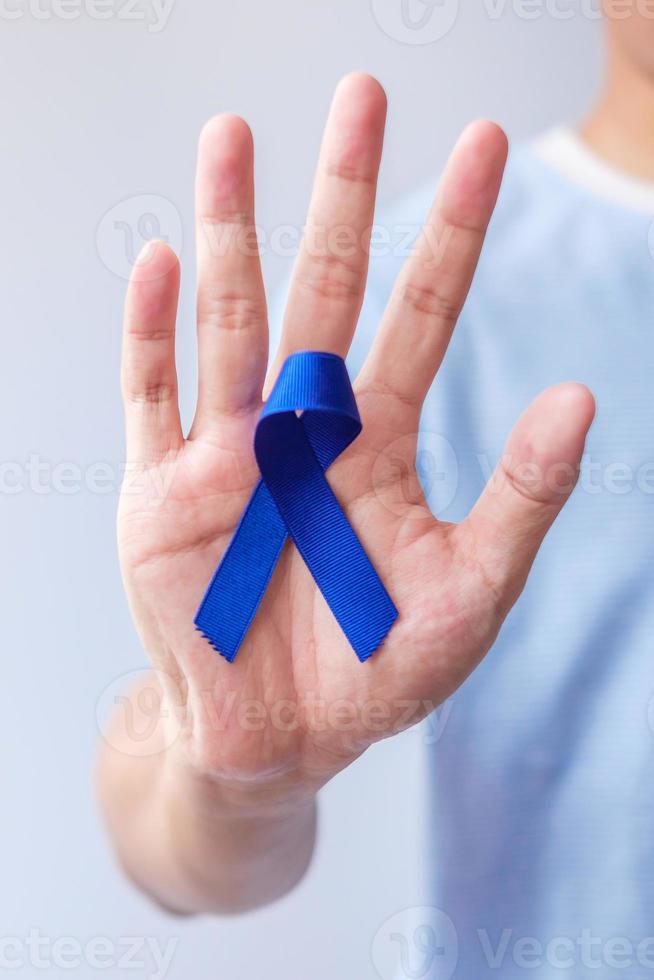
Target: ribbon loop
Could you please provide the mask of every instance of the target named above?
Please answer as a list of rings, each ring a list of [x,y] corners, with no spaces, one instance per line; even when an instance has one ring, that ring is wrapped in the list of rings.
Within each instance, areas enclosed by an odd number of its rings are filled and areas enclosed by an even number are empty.
[[[298,352],[288,357],[260,417],[255,434],[254,451],[262,476],[243,514],[231,542],[216,571],[194,620],[197,628],[228,662],[234,659],[268,585],[286,538],[290,535],[334,615],[361,662],[367,660],[381,644],[399,615],[328,483],[324,472],[361,432],[361,422],[344,360],[336,355],[320,352]]]

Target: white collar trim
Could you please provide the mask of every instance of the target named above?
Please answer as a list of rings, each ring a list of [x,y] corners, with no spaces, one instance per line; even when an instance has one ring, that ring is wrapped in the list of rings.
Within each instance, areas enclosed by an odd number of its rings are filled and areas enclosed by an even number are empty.
[[[635,178],[613,167],[592,151],[572,128],[560,125],[544,133],[533,142],[532,147],[541,160],[586,189],[623,206],[650,215],[654,215],[654,184]]]

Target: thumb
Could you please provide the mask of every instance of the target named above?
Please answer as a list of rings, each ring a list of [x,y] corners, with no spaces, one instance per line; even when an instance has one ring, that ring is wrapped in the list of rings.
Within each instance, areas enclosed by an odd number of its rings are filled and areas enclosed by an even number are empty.
[[[586,437],[595,414],[595,402],[591,393],[583,384],[567,383],[550,388],[539,395],[520,418],[510,436],[502,458],[479,500],[459,530],[472,539],[466,542],[466,549],[471,549],[486,579],[496,591],[507,611],[520,594],[542,541],[576,485]]]

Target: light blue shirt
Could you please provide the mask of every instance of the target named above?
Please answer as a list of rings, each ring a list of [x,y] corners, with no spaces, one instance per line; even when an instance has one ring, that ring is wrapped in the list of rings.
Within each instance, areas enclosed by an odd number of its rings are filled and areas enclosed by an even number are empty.
[[[580,485],[546,540],[524,592],[487,659],[456,694],[433,756],[433,903],[455,928],[459,951],[439,948],[427,973],[417,953],[404,976],[450,978],[457,980],[654,977],[654,701],[654,486],[654,259],[651,252],[650,219],[582,188],[525,148],[514,151],[475,281],[445,362],[423,412],[420,462],[432,508],[446,520],[462,520],[481,491],[519,414],[543,388],[566,379],[585,382],[597,396],[598,416],[589,437]],[[390,254],[373,259],[368,295],[351,358],[353,367],[362,361],[403,256]],[[380,222],[397,242],[400,226],[421,225],[434,189],[429,187],[406,200]],[[453,474],[451,445],[459,468]]]
[[[429,727],[432,783],[431,841],[426,860],[431,881],[433,935],[420,928],[426,913],[408,911],[397,935],[398,980],[609,980],[654,980],[654,230],[647,214],[613,202],[558,172],[530,148],[513,151],[477,274],[445,361],[424,406],[418,464],[431,507],[443,520],[463,520],[482,490],[520,413],[543,388],[567,379],[585,382],[597,396],[598,416],[589,436],[579,485],[545,541],[525,589],[489,655]],[[378,218],[366,300],[348,362],[354,377],[369,349],[394,280],[427,213],[434,189],[426,186]],[[606,176],[595,162],[590,183],[596,186]]]

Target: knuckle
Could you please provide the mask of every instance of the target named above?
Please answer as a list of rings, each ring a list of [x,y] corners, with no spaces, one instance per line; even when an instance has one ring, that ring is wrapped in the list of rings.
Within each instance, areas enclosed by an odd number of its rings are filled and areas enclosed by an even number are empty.
[[[376,187],[376,180],[369,170],[365,170],[343,161],[339,161],[326,167],[326,172],[327,176],[346,183]]]
[[[566,470],[567,482],[560,483],[556,472],[548,472],[548,469],[534,463],[524,465],[524,471],[520,472],[520,464],[515,465],[503,457],[499,464],[502,477],[511,490],[529,504],[539,508],[559,508],[571,491],[577,479],[577,473],[575,469],[570,472]]]
[[[212,210],[198,215],[197,220],[200,227],[206,231],[216,229],[234,227],[241,228],[250,226],[252,222],[252,217],[250,213],[244,210],[232,209],[216,205]]]
[[[472,592],[476,597],[472,619],[481,625],[481,633],[484,634],[492,630],[494,624],[502,621],[507,614],[512,604],[507,576],[506,566],[496,561],[489,561],[487,556],[474,539],[466,541],[466,536],[459,533],[455,527],[453,532],[457,543],[457,548],[464,567],[472,578],[474,585]]]
[[[266,322],[266,311],[261,301],[240,293],[204,288],[198,296],[198,322],[202,325],[211,328],[229,331],[240,331],[264,326]]]
[[[147,382],[138,387],[125,386],[124,391],[124,397],[126,401],[132,405],[139,406],[156,406],[169,403],[175,399],[177,393],[175,385],[164,382]]]
[[[348,260],[344,257],[333,253],[312,256],[309,267],[300,278],[300,284],[321,298],[345,302],[358,301],[362,291],[362,280],[360,262]]]
[[[382,378],[377,378],[367,382],[364,387],[357,390],[357,398],[372,396],[395,401],[404,409],[414,410],[421,407],[422,402],[422,398],[408,390],[402,390],[388,381]]]
[[[138,322],[133,322],[128,324],[127,331],[130,340],[147,343],[163,341],[166,342],[173,339],[175,332],[173,327],[149,327]]]
[[[409,283],[403,286],[400,292],[400,301],[416,313],[440,320],[452,326],[458,318],[460,310],[459,304],[436,286],[419,286]]]

